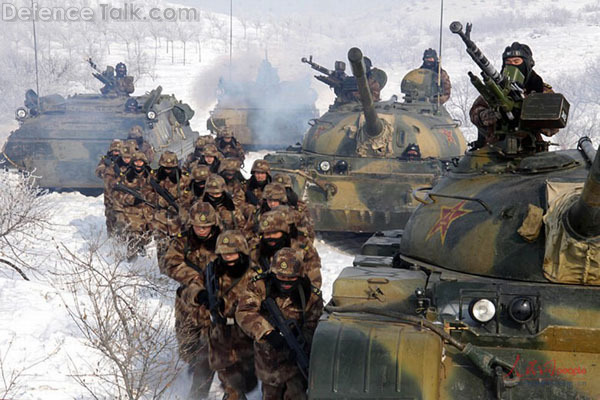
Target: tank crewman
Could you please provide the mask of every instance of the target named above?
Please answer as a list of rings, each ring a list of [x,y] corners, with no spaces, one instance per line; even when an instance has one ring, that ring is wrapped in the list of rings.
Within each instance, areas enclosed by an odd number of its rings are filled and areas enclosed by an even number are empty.
[[[232,196],[236,207],[243,211],[242,209],[245,205],[245,188],[246,182],[241,172],[241,167],[242,163],[240,160],[233,158],[227,158],[221,161],[219,169],[219,174],[225,181],[227,190]]]
[[[119,94],[124,95],[128,95],[134,92],[135,88],[134,89],[133,77],[127,75],[127,68],[124,63],[120,62],[115,66],[116,78],[115,85],[116,83],[116,89]]]
[[[220,222],[217,213],[209,203],[197,202],[190,208],[185,229],[171,242],[164,258],[165,270],[166,274],[180,284],[175,301],[175,329],[179,347],[180,358],[189,364],[193,372],[192,391],[189,398],[206,398],[208,394],[214,374],[209,366],[208,337],[209,315],[190,302],[186,302],[182,295],[185,288],[193,285],[197,282],[203,282],[206,266],[218,256],[215,254],[217,238],[221,232]]]
[[[285,187],[287,199],[287,205],[299,213],[299,219],[297,222],[297,227],[302,228],[304,227],[308,236],[307,236],[311,241],[315,239],[314,223],[309,210],[305,202],[299,199],[298,194],[293,189],[293,185],[291,177],[287,174],[283,173],[276,173],[273,178],[274,182],[281,184]],[[303,232],[303,229],[299,230]]]
[[[245,154],[242,146],[237,140],[234,136],[231,128],[225,126],[219,130],[216,141],[217,149],[222,153],[225,158],[233,158],[238,159],[242,164],[245,158]]]
[[[128,246],[127,256],[130,260],[138,254],[145,254],[145,247],[151,239],[150,235],[154,210],[151,205],[156,203],[155,194],[149,182],[151,169],[150,168],[145,154],[139,150],[133,153],[130,166],[117,180],[117,184],[121,185],[137,193],[137,196],[113,188],[114,192],[114,201],[118,204],[118,208],[123,211],[118,215],[118,221],[119,231],[123,233],[127,241]]]
[[[251,244],[251,258],[256,266],[256,272],[259,274],[269,270],[272,259],[275,253],[279,250],[285,247],[290,247],[294,249],[303,251],[303,260],[304,270],[314,286],[320,288],[322,283],[320,258],[312,243],[306,240],[300,240],[293,238],[290,232],[290,217],[281,209],[276,209],[265,213],[260,216],[259,223],[259,236],[257,240],[253,240]]]
[[[184,163],[183,168],[190,171],[193,166],[192,163],[198,164],[200,159],[201,161],[204,149],[204,146],[208,144],[215,144],[215,140],[213,136],[209,135],[203,135],[198,137],[195,141],[194,146],[194,151],[188,155]]]
[[[98,178],[103,179],[104,174],[107,168],[111,168],[112,166],[117,160],[120,155],[123,143],[120,139],[116,139],[111,142],[108,152],[103,156],[102,156],[96,168],[95,173]]]
[[[157,254],[159,267],[162,272],[164,268],[162,260],[167,248],[169,240],[179,233],[181,226],[181,220],[179,217],[179,212],[185,205],[184,201],[189,190],[190,182],[189,173],[181,170],[178,165],[177,155],[170,151],[166,151],[159,157],[159,167],[154,173],[150,181],[156,193],[157,207],[154,213],[154,217],[153,224],[155,239],[157,243]]]
[[[525,78],[523,85],[524,95],[527,96],[534,92],[541,93],[553,93],[552,87],[544,82],[542,78],[533,70],[534,62],[531,49],[528,45],[514,42],[510,46],[506,47],[502,55],[503,62],[502,66],[501,75],[507,67],[515,67],[522,73]],[[482,96],[479,96],[473,104],[470,110],[470,118],[472,122],[478,129],[478,138],[474,145],[475,149],[481,147],[488,143],[495,143],[498,139],[495,133],[495,127],[498,117],[495,110],[490,107]],[[557,133],[559,129],[541,129],[536,135],[536,147],[543,151],[547,151],[548,145],[542,138],[541,135],[551,136]]]
[[[249,281],[254,274],[249,257],[248,244],[240,231],[230,230],[219,235],[216,247],[217,258],[207,266],[207,270],[201,279],[195,280],[184,290],[182,296],[186,302],[192,304],[197,307],[208,316],[204,321],[208,321],[209,360],[211,369],[216,371],[224,389],[224,399],[246,399],[245,394],[255,388],[257,384],[254,367],[254,354],[252,338],[246,335],[235,321],[235,314],[238,304],[246,293]]]
[[[114,201],[114,186],[121,175],[123,173],[127,170],[131,161],[131,157],[135,150],[131,146],[123,145],[120,150],[120,155],[112,166],[111,168],[106,168],[104,172],[104,197],[107,231],[109,235],[117,234],[118,235],[123,234],[117,228],[117,223],[118,214],[122,212],[122,208]]]
[[[135,125],[129,131],[127,139],[132,139],[136,141],[137,148],[145,154],[149,165],[154,161],[155,152],[151,144],[144,140],[142,127],[139,125]]]
[[[244,227],[246,223],[246,221],[241,210],[237,209],[234,202],[231,194],[227,190],[224,179],[219,175],[213,174],[208,177],[206,183],[205,192],[202,198],[202,200],[211,204],[217,212],[225,229],[240,229]]]
[[[275,305],[285,320],[295,320],[299,330],[293,335],[308,360],[312,338],[323,309],[323,302],[319,290],[312,285],[304,270],[302,251],[287,248],[283,248],[276,253],[270,266],[270,272],[255,276],[248,285],[246,294],[242,296],[236,312],[236,320],[243,330],[255,340],[254,347],[256,375],[262,381],[263,400],[306,399],[307,382],[296,362],[299,358],[288,346],[269,310],[265,305],[268,300]]]
[[[441,72],[440,77],[440,86],[436,92],[439,93],[439,100],[441,105],[447,102],[451,94],[451,82],[449,76],[445,70],[440,68],[439,61],[436,50],[429,48],[424,51],[423,58],[423,62],[420,68],[430,70],[436,73],[436,77],[438,73],[439,70]],[[437,102],[436,95],[432,100],[433,102]],[[436,78],[436,87],[438,82]]]
[[[258,208],[260,200],[262,197],[262,193],[266,185],[272,182],[270,164],[265,160],[258,159],[254,161],[251,171],[252,177],[248,180],[245,198],[246,198],[246,202]]]

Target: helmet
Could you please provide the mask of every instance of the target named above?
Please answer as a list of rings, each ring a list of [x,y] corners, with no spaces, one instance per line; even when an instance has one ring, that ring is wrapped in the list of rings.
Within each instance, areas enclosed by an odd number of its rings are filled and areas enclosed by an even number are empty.
[[[116,139],[112,141],[109,147],[109,152],[116,151],[117,151],[121,152],[123,144],[122,140]]]
[[[292,188],[293,186],[292,180],[290,176],[288,174],[282,173],[278,173],[274,175],[273,180],[275,182],[282,185],[286,188]]]
[[[236,171],[234,172],[240,171],[241,167],[241,161],[237,159],[231,158],[225,158],[221,163],[219,167],[219,173],[221,173],[224,171]]]
[[[269,174],[271,173],[270,165],[269,165],[268,161],[260,159],[254,161],[251,171],[251,173],[258,172],[263,172]]]
[[[216,194],[224,192],[226,189],[226,184],[224,180],[220,175],[213,174],[208,177],[206,181],[205,192],[211,194]]]
[[[206,165],[197,165],[192,168],[190,175],[193,180],[198,182],[207,180],[211,173],[210,171],[210,167]]]
[[[145,164],[148,164],[148,160],[146,154],[140,151],[135,151],[132,155],[132,162],[140,160],[144,161]]]
[[[222,233],[218,236],[217,241],[215,253],[218,254],[222,254],[241,253],[249,256],[249,247],[247,242],[244,236],[240,231],[236,230],[229,230]]]
[[[433,58],[434,60],[434,62],[438,62],[437,52],[433,48],[429,48],[425,50],[423,54],[423,61],[424,61],[428,58]]]
[[[262,214],[259,219],[259,233],[280,232],[289,233],[290,228],[288,223],[288,219],[286,215],[283,211],[279,210],[273,210]]]
[[[512,57],[518,57],[522,58],[527,68],[527,72],[531,71],[535,63],[532,56],[532,51],[528,45],[517,42],[513,42],[510,46],[506,47],[502,55],[503,65],[504,66],[506,59]]]
[[[136,146],[132,146],[128,143],[126,143],[122,146],[121,147],[121,158],[130,157],[137,151],[137,147]]]
[[[304,256],[302,250],[297,250],[287,247],[285,247],[276,252],[271,263],[270,268],[271,272],[277,276],[292,278],[300,277],[302,274],[302,263]]]
[[[210,144],[214,144],[215,142],[214,138],[210,135],[204,135],[200,136],[195,140],[194,145],[197,148],[203,148],[205,145]]]
[[[233,133],[232,129],[226,126],[225,126],[219,130],[218,133],[218,137],[222,137],[226,138],[229,137],[233,137]]]
[[[125,146],[127,146],[131,147],[135,150],[136,150],[138,149],[138,145],[136,140],[134,139],[127,139],[125,142]]]
[[[143,137],[143,131],[141,126],[137,125],[135,125],[129,130],[128,139],[132,139],[141,138]]]
[[[201,227],[207,227],[219,224],[219,219],[217,214],[213,207],[208,203],[199,201],[194,203],[190,209],[188,218],[186,223],[189,225]]]
[[[265,200],[276,200],[282,203],[287,203],[287,198],[286,191],[284,186],[278,183],[271,183],[266,185],[263,192],[262,197]]]
[[[178,160],[177,156],[174,152],[170,151],[166,151],[161,154],[159,161],[159,166],[167,168],[174,168],[178,167]]]
[[[372,60],[371,62],[370,58],[365,56],[363,59],[364,59],[365,71],[368,73],[372,67]]]
[[[127,69],[125,64],[121,62],[120,62],[116,65],[115,69],[117,76],[121,76],[120,77],[128,75],[127,74]]]
[[[203,155],[206,156],[218,157],[220,153],[215,145],[211,143],[207,144],[206,144],[203,149]]]

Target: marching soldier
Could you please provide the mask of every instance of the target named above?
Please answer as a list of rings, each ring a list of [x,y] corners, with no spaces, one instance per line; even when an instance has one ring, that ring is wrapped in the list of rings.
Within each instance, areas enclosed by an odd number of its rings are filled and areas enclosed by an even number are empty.
[[[205,145],[210,144],[215,144],[215,140],[213,136],[209,135],[203,135],[198,137],[195,141],[194,146],[194,152],[190,153],[187,157],[185,162],[183,168],[190,171],[193,166],[192,163],[198,164],[202,157]]]
[[[257,381],[254,370],[254,361],[253,340],[242,331],[235,321],[235,313],[238,303],[242,300],[253,272],[250,266],[248,245],[243,235],[238,231],[227,231],[219,235],[216,248],[217,258],[207,265],[204,276],[200,279],[194,280],[184,291],[182,297],[188,302],[197,307],[209,317],[203,320],[211,322],[207,323],[209,349],[209,362],[211,369],[217,372],[225,393],[223,399],[245,399],[245,394],[256,387]]]
[[[123,144],[121,140],[116,139],[111,142],[107,154],[102,157],[96,168],[95,173],[98,178],[103,179],[106,169],[111,167],[117,160],[121,153],[121,148]]]
[[[182,295],[185,288],[195,285],[199,282],[203,282],[206,266],[217,257],[215,252],[217,239],[221,231],[218,215],[210,204],[202,202],[197,202],[191,207],[186,225],[187,229],[181,233],[171,242],[164,258],[165,268],[165,273],[180,284],[175,301],[175,327],[179,348],[180,357],[189,364],[193,372],[193,380],[190,398],[205,398],[208,394],[214,374],[209,366],[208,341],[208,328],[210,324],[209,315],[198,308],[197,303],[186,301]]]
[[[233,158],[238,159],[242,164],[245,158],[245,154],[242,146],[233,135],[233,131],[229,127],[225,126],[220,130],[216,140],[217,149],[222,153],[225,158]]]
[[[261,215],[281,205],[287,204],[287,198],[285,189],[282,185],[275,183],[271,183],[266,185],[263,191],[261,200],[258,209],[257,207],[248,220],[244,231],[248,236],[246,237],[252,237],[257,235],[259,230],[259,220]]]
[[[202,158],[199,163],[204,164],[209,166],[212,173],[218,173],[219,170],[221,153],[218,151],[217,147],[213,144],[208,144],[204,146]]]
[[[299,214],[299,219],[297,223],[298,228],[306,228],[307,237],[312,241],[315,237],[314,224],[308,208],[305,202],[299,199],[298,195],[294,192],[292,180],[288,174],[282,173],[278,173],[273,176],[274,182],[281,184],[285,187],[287,199],[287,204]]]
[[[206,181],[211,174],[209,166],[203,165],[195,165],[190,172],[190,184],[187,191],[183,194],[182,201],[183,206],[180,210],[180,215],[182,220],[186,220],[188,210],[194,203],[203,198],[205,189]]]
[[[221,175],[225,181],[227,190],[233,197],[236,207],[240,208],[244,206],[245,200],[245,180],[241,173],[241,161],[234,158],[226,158],[221,163],[219,169],[219,175]]]
[[[131,139],[135,140],[137,148],[145,154],[147,159],[148,164],[151,164],[154,160],[155,153],[152,145],[144,140],[142,127],[138,125],[134,125],[129,131],[127,139]]]
[[[232,197],[231,194],[227,192],[224,179],[219,175],[213,174],[209,176],[206,182],[205,192],[203,197],[203,201],[210,203],[215,209],[219,215],[225,229],[240,229],[244,227],[246,222],[241,210],[237,209]]]
[[[275,255],[270,267],[270,272],[255,276],[248,285],[247,293],[241,299],[236,312],[236,320],[243,330],[255,340],[254,347],[256,375],[262,381],[263,400],[306,399],[308,360],[312,338],[323,309],[323,304],[320,291],[312,285],[303,268],[303,256],[300,251],[289,248],[282,248]],[[293,348],[288,343],[294,343]]]
[[[272,182],[270,166],[266,160],[259,160],[254,161],[251,171],[252,175],[247,184],[246,195],[246,202],[254,206],[258,206],[264,189],[267,184]]]
[[[105,168],[103,177],[104,183],[104,197],[107,231],[109,235],[117,234],[121,234],[116,225],[118,214],[122,212],[122,209],[119,204],[115,202],[113,188],[119,178],[127,169],[131,161],[131,156],[135,150],[129,146],[123,145],[120,150],[120,155],[110,168]]]

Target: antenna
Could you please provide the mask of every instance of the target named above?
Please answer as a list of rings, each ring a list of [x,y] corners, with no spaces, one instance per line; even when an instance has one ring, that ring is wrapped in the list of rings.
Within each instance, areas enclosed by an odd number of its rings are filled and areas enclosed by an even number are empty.
[[[231,82],[232,76],[232,46],[233,26],[233,0],[230,0],[230,24],[229,53],[229,79]]]
[[[38,63],[37,44],[37,40],[35,22],[35,16],[36,15],[32,16],[33,31],[34,47],[35,61],[36,81],[37,103],[38,114],[39,113],[41,113],[40,102],[40,98],[41,96],[39,88],[39,82]],[[31,0],[32,9],[33,11],[34,7],[33,0]]]
[[[438,110],[440,106],[441,84],[441,75],[442,53],[442,46],[443,24],[443,0],[440,0],[440,28],[439,37],[438,66],[437,83],[438,91],[437,102]]]

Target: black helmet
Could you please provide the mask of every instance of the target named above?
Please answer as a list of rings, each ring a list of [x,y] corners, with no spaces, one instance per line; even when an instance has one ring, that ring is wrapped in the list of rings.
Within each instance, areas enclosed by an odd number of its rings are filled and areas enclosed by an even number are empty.
[[[428,58],[433,58],[434,60],[434,62],[438,62],[437,52],[433,48],[429,48],[425,50],[423,56],[423,61],[424,61]]]
[[[364,56],[364,63],[366,71],[367,72],[369,72],[371,70],[372,66],[372,62],[369,57]]]
[[[116,75],[121,77],[127,75],[127,69],[125,64],[121,62],[117,64],[115,68],[116,74]]]
[[[506,58],[514,57],[518,57],[522,58],[529,72],[535,64],[532,55],[532,51],[528,45],[517,42],[513,42],[510,46],[506,47],[502,55],[503,64],[504,66]]]

